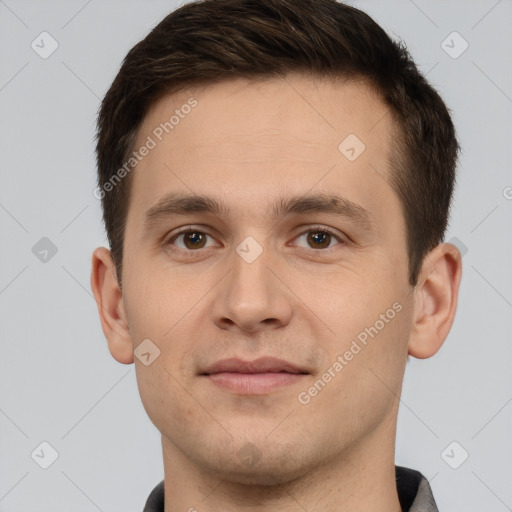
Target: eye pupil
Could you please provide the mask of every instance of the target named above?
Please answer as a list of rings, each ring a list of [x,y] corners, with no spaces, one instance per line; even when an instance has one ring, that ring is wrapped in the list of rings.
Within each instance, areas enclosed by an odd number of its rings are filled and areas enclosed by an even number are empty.
[[[194,232],[184,233],[184,241],[188,248],[195,248],[201,247],[204,245],[205,237],[202,233]],[[189,242],[191,242],[191,246],[189,247]],[[203,242],[203,244],[200,243]]]
[[[330,241],[330,234],[326,232],[322,231],[312,231],[308,237],[308,242],[313,241],[313,244],[320,244],[322,248],[329,245]]]

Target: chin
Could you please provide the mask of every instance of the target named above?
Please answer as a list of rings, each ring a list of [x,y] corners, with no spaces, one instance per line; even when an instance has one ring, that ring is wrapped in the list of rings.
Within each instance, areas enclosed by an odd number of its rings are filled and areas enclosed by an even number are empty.
[[[234,468],[233,473],[226,477],[225,481],[248,486],[266,486],[266,487],[288,483],[296,479],[299,475],[295,476],[286,474],[285,476],[280,473],[274,473],[272,468],[266,469],[263,467],[257,471],[254,469],[241,471]]]
[[[219,477],[219,469],[223,474],[223,481],[244,485],[253,486],[270,486],[289,483],[298,478],[307,474],[308,470],[302,467],[296,467],[294,463],[288,460],[286,466],[281,463],[266,463],[262,459],[253,467],[245,467],[239,463],[235,463],[224,465],[220,468],[212,468],[214,473]]]
[[[255,485],[268,486],[287,483],[307,474],[318,462],[313,460],[309,460],[306,454],[299,451],[302,443],[290,444],[276,438],[274,443],[264,439],[263,435],[255,442],[248,441],[236,442],[236,448],[232,445],[227,449],[217,450],[213,449],[211,454],[213,458],[208,461],[203,460],[203,464],[209,467],[210,471],[218,476],[221,472],[225,481],[247,485]]]

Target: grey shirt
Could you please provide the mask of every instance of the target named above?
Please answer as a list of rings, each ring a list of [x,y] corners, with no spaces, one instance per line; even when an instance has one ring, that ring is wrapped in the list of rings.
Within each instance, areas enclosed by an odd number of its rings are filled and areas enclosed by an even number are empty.
[[[400,466],[395,466],[397,490],[401,507],[403,512],[439,512],[434,499],[430,485],[424,476],[419,472],[415,470]],[[161,481],[152,491],[149,496],[145,505],[143,512],[164,512],[164,481]]]

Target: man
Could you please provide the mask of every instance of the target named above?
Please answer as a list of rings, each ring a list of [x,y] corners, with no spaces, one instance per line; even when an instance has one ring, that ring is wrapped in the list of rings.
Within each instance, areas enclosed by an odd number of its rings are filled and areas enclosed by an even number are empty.
[[[430,486],[419,471],[394,466],[397,411],[407,357],[430,358],[442,347],[454,320],[461,276],[461,254],[454,245],[442,242],[448,221],[458,150],[453,124],[444,102],[420,74],[404,48],[390,39],[365,13],[333,0],[209,0],[186,4],[168,16],[128,54],[102,104],[98,120],[98,184],[111,251],[100,247],[93,253],[91,283],[111,355],[122,364],[135,363],[142,403],[162,437],[165,479],[152,491],[144,511],[359,511],[388,512],[437,510]]]

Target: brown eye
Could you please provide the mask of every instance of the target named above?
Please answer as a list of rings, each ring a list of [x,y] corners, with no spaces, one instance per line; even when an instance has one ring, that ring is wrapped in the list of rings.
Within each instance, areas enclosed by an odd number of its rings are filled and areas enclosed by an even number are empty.
[[[324,248],[330,246],[331,237],[330,233],[323,231],[310,231],[307,237],[308,245],[317,246],[312,248]]]
[[[188,232],[183,234],[184,238],[184,244],[190,249],[202,248],[204,246],[206,239],[205,235],[203,233],[192,231],[194,232]]]
[[[174,235],[167,243],[170,245],[176,245],[179,249],[192,251],[198,249],[206,248],[207,238],[209,235],[203,232],[196,230],[189,230],[187,231],[183,231]],[[176,243],[181,239],[182,240],[180,243]]]
[[[314,249],[314,250],[329,249],[334,246],[333,241],[338,241],[343,245],[344,241],[341,237],[330,230],[322,227],[311,229],[303,233],[297,237],[297,241],[304,237],[306,238],[307,248]]]

